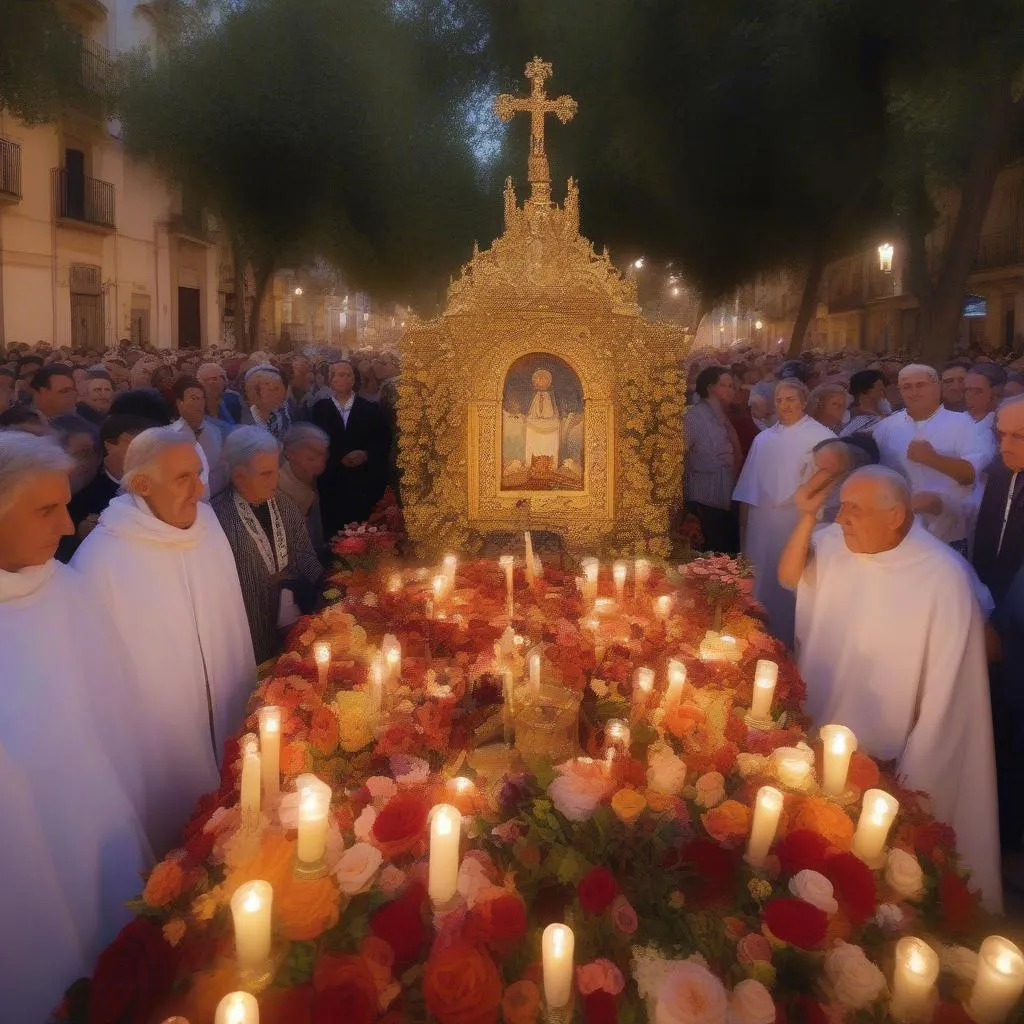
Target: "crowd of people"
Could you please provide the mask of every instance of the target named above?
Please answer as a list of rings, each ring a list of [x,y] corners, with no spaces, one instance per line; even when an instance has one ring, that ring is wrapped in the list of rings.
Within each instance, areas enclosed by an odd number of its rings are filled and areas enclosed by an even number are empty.
[[[725,363],[719,353],[706,353],[689,364],[690,398],[685,419],[684,498],[676,514],[675,531],[697,548],[745,554],[755,569],[754,590],[774,635],[793,647],[808,690],[808,712],[816,724],[843,721],[870,755],[895,762],[909,785],[930,792],[938,817],[956,826],[962,852],[982,890],[999,891],[998,851],[1019,851],[1024,833],[1024,791],[1019,753],[1024,743],[1024,487],[1024,377],[1018,364],[1003,365],[983,357],[954,360],[940,367],[855,353],[784,360],[742,351]]]
[[[0,991],[12,1019],[40,1022],[65,984],[88,971],[121,922],[144,869],[173,845],[199,796],[216,788],[226,739],[238,729],[260,664],[279,652],[286,629],[319,601],[328,540],[349,523],[365,520],[395,476],[397,356],[386,352],[204,353],[147,351],[124,344],[99,361],[65,350],[16,348],[0,369],[0,646],[5,666],[5,704],[0,720],[0,818],[17,841],[0,844]],[[991,910],[1001,905],[999,850],[1019,847],[1024,829],[1024,771],[1016,754],[1024,734],[1024,487],[1024,376],[990,361],[954,362],[941,368],[849,355],[781,360],[743,351],[726,364],[713,352],[691,362],[681,495],[674,530],[693,547],[748,556],[771,632],[795,649],[815,724],[843,721],[870,755],[895,763],[908,785],[929,791],[937,817],[957,827],[962,853]]]

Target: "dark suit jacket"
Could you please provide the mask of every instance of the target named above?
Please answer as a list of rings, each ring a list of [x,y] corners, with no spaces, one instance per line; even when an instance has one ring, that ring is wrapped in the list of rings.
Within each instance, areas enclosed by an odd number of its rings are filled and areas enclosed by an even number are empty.
[[[385,418],[377,404],[357,396],[349,415],[347,427],[333,399],[322,399],[313,405],[309,420],[327,433],[330,440],[327,468],[318,481],[321,509],[325,536],[328,540],[348,523],[365,521],[375,505],[383,495],[387,480],[390,435]],[[342,457],[355,450],[367,451],[367,461],[360,466],[349,468],[341,464]]]
[[[1001,603],[1016,575],[1024,563],[1024,484],[1019,479],[1017,493],[1012,502],[1005,530],[1002,525],[1012,474],[1001,461],[997,461],[990,469],[978,515],[974,546],[973,564],[983,583],[989,588],[997,605]],[[1001,531],[1003,535],[1002,545],[997,556]]]
[[[119,491],[119,484],[110,478],[101,466],[96,477],[72,497],[68,505],[68,512],[76,527],[90,515],[100,515]]]

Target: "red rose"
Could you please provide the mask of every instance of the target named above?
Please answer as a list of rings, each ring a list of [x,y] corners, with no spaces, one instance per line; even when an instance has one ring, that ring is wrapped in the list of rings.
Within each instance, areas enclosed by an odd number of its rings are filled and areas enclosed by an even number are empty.
[[[348,1024],[370,1024],[378,1018],[378,999],[374,988],[367,989],[352,979],[326,989],[314,995],[311,1018],[311,1024],[335,1024],[339,1021],[344,1021]]]
[[[812,997],[802,995],[796,997],[793,1001],[786,1004],[776,1003],[776,1024],[827,1024],[828,1019],[820,1003]]]
[[[433,954],[427,962],[422,984],[427,1010],[442,1024],[497,1024],[502,997],[502,981],[494,962],[483,948],[464,943],[457,943]]]
[[[399,898],[384,905],[374,913],[369,922],[372,934],[388,943],[395,955],[396,966],[403,966],[417,959],[425,941],[426,935],[422,912],[422,905],[425,894],[423,884],[413,884]]]
[[[158,1004],[169,992],[175,976],[175,954],[163,937],[161,927],[148,920],[139,917],[124,927],[113,942],[99,957],[92,977],[88,1024],[145,1024],[153,1014]]]
[[[803,870],[812,870],[822,873],[824,864],[828,854],[829,845],[825,837],[818,833],[805,829],[798,829],[787,834],[776,846],[776,853],[779,858],[781,868],[784,874],[794,875]]]
[[[598,990],[585,997],[584,1002],[585,1015],[587,1024],[617,1024],[618,1017],[617,1012],[616,997],[606,991]]]
[[[947,872],[941,877],[939,885],[939,900],[945,924],[954,932],[968,932],[973,924],[976,911],[976,902],[965,881],[958,875],[952,872]]]
[[[681,864],[689,867],[696,877],[693,891],[687,890],[688,904],[697,910],[731,903],[735,894],[736,883],[737,857],[735,851],[728,850],[709,840],[696,840],[684,847],[680,858]]]
[[[783,898],[774,900],[766,905],[763,912],[764,923],[778,940],[804,949],[815,949],[821,946],[825,939],[828,926],[828,918],[824,911],[800,899]]]
[[[613,875],[608,869],[601,867],[594,867],[578,882],[577,891],[581,906],[585,912],[593,914],[601,914],[612,902],[619,891],[619,886]]]
[[[876,905],[876,885],[873,873],[861,860],[851,853],[838,853],[827,858],[822,872],[833,884],[835,898],[851,923],[857,926],[861,925],[874,913]]]
[[[936,1007],[931,1018],[931,1024],[972,1024],[972,1019],[968,1014],[961,1003],[940,1002]]]
[[[950,849],[954,847],[956,839],[954,830],[944,823],[935,820],[913,827],[913,843],[918,852],[931,857],[937,847],[945,847]]]
[[[518,896],[508,895],[480,901],[473,908],[470,919],[472,931],[484,942],[499,951],[507,949],[525,934],[527,922],[524,904]]]
[[[303,985],[284,989],[272,987],[264,991],[259,998],[260,1024],[311,1024],[313,993],[312,986]]]
[[[394,857],[411,850],[421,841],[426,828],[428,813],[427,806],[419,795],[409,792],[399,792],[390,799],[377,816],[372,827],[372,837],[375,843],[387,857]]]

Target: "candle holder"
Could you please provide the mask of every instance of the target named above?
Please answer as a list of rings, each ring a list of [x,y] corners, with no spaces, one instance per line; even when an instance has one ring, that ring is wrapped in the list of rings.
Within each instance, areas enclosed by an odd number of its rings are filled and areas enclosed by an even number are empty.
[[[313,862],[305,862],[297,859],[295,864],[294,873],[295,877],[304,880],[312,880],[321,878],[327,875],[328,870],[324,856]]]
[[[287,950],[286,946],[274,946],[266,960],[258,964],[247,966],[237,965],[236,988],[254,995],[258,995],[270,986],[286,957]]]
[[[573,1012],[573,1005],[571,999],[570,1002],[560,1007],[551,1007],[545,1003],[544,1012],[543,1016],[545,1024],[568,1024],[572,1020]]]
[[[769,731],[775,727],[775,722],[773,718],[769,716],[761,717],[755,717],[751,711],[744,713],[744,723],[751,729],[758,731]]]
[[[542,684],[537,691],[527,691],[517,696],[513,711],[515,734],[515,748],[525,762],[547,758],[557,763],[575,756],[578,750],[578,723],[580,696],[563,687]]]

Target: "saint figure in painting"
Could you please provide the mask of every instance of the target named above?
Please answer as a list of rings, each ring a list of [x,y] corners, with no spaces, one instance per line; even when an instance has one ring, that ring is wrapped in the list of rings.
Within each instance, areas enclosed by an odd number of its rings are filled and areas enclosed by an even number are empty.
[[[567,363],[555,356],[537,353],[521,357],[509,370],[504,386],[502,429],[502,490],[581,490],[583,483],[583,411],[582,388],[578,377]]]

